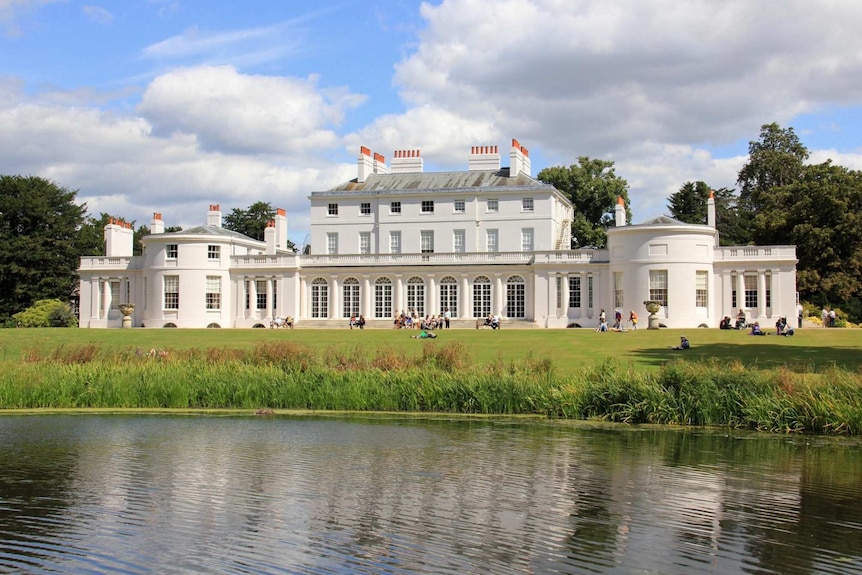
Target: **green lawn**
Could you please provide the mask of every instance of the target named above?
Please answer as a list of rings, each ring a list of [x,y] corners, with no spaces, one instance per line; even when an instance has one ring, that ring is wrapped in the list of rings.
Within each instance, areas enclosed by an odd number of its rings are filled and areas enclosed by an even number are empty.
[[[797,331],[794,337],[751,337],[744,332],[703,329],[595,333],[586,329],[552,330],[462,330],[440,331],[437,340],[425,341],[410,339],[415,332],[400,330],[277,330],[259,329],[255,330],[83,329],[0,329],[0,361],[17,363],[30,351],[44,353],[60,346],[95,345],[105,349],[152,349],[179,350],[193,348],[251,348],[263,342],[296,341],[324,353],[331,348],[358,350],[371,356],[381,349],[420,355],[424,345],[444,345],[448,342],[461,342],[473,361],[483,364],[517,361],[527,358],[540,359],[550,358],[559,374],[574,373],[583,367],[612,358],[646,371],[654,369],[673,357],[684,357],[691,360],[718,358],[721,362],[737,360],[754,369],[771,369],[784,365],[795,371],[817,371],[835,365],[857,372],[862,364],[862,330],[809,328]],[[692,341],[692,349],[684,352],[670,350],[679,342],[680,335],[685,335]]]

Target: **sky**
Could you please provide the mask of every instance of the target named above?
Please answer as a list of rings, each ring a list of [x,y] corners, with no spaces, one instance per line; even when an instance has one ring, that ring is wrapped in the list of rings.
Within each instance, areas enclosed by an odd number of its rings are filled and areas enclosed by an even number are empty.
[[[355,0],[304,2],[193,0],[134,0],[91,2],[68,0],[0,0],[0,174],[44,177],[76,193],[93,218],[103,213],[148,226],[155,212],[162,213],[166,226],[204,224],[209,204],[219,204],[223,213],[261,201],[287,210],[290,239],[302,246],[309,231],[309,192],[325,190],[356,177],[358,149],[363,145],[391,160],[394,150],[420,149],[426,171],[466,169],[471,146],[498,145],[506,167],[513,137],[529,150],[534,177],[544,167],[576,164],[580,155],[614,161],[615,174],[627,180],[634,222],[667,213],[667,198],[687,182],[702,180],[714,188],[735,188],[737,175],[764,123],[794,129],[816,163],[830,160],[852,169],[862,169],[862,3],[858,0],[479,0]]]

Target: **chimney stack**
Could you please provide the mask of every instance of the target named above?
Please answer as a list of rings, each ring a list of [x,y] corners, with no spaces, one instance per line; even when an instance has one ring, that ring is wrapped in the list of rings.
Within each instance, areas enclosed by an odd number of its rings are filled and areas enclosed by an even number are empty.
[[[222,214],[220,210],[220,205],[216,204],[210,204],[207,216],[207,225],[208,225],[220,228],[222,227]]]
[[[615,227],[622,227],[626,225],[626,219],[625,204],[623,198],[618,195],[617,204],[615,207]]]
[[[528,150],[522,146],[520,144],[517,139],[512,139],[512,147],[510,151],[510,168],[509,177],[517,177],[520,173],[524,173],[529,176],[531,175],[531,167]]]
[[[160,234],[164,233],[165,228],[164,223],[162,219],[162,214],[154,211],[153,217],[150,228],[152,234]]]
[[[287,249],[288,233],[288,223],[285,210],[281,208],[277,208],[274,223],[276,232],[275,243],[277,248],[282,249]]]
[[[109,223],[105,227],[104,231],[105,249],[105,255],[108,257],[131,257],[133,254],[133,232],[131,224],[119,219],[111,218]]]
[[[374,174],[388,174],[389,170],[385,163],[385,159],[383,155],[378,153],[374,153],[373,158]]]
[[[267,224],[267,226],[264,231],[264,240],[266,244],[265,254],[270,255],[276,254],[277,232],[275,220],[270,220]]]
[[[420,150],[395,150],[390,168],[390,173],[408,173],[423,172],[424,166],[423,160],[420,154]]]
[[[468,162],[468,170],[499,170],[501,165],[501,159],[497,146],[472,146]]]
[[[715,246],[719,246],[719,237],[716,225],[716,207],[714,195],[714,191],[710,189],[707,204],[707,225],[715,230]]]
[[[374,165],[371,156],[371,150],[363,145],[360,149],[360,153],[358,157],[358,170],[357,183],[364,183],[368,176],[374,172]]]

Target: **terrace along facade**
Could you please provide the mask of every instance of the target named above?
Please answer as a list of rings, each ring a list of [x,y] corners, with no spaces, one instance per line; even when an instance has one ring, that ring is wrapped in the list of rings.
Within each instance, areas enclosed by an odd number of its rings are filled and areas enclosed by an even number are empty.
[[[718,247],[714,200],[709,200],[707,223],[689,225],[667,217],[627,226],[622,198],[615,209],[615,226],[609,229],[607,249],[570,249],[574,207],[559,190],[532,177],[528,151],[513,139],[507,169],[496,146],[472,147],[466,171],[425,173],[419,150],[397,150],[389,167],[383,156],[361,147],[356,178],[334,188],[310,193],[311,239],[303,255],[287,250],[287,214],[280,208],[261,242],[222,228],[220,206],[211,204],[205,225],[165,234],[161,214],[155,213],[142,255],[133,257],[132,226],[115,220],[105,228],[106,255],[82,258],[80,268],[80,326],[96,329],[122,326],[122,304],[134,304],[133,327],[244,328],[268,326],[272,318],[293,316],[298,327],[319,326],[346,327],[349,317],[363,315],[369,323],[390,326],[394,314],[414,311],[420,316],[449,312],[455,320],[500,315],[506,323],[543,328],[594,327],[603,308],[609,316],[618,308],[626,319],[632,309],[645,319],[644,300],[659,302],[658,320],[666,327],[717,327],[722,317],[744,309],[749,321],[774,322],[778,316],[796,317],[796,246]]]

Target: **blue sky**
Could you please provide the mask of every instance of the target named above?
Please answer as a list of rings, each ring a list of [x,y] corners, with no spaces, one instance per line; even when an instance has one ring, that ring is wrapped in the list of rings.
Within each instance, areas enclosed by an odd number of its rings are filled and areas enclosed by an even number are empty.
[[[301,2],[152,0],[95,3],[67,0],[0,0],[0,174],[40,175],[77,192],[94,217],[103,212],[148,226],[154,212],[161,212],[168,226],[204,223],[208,204],[219,203],[225,213],[263,200],[288,211],[291,239],[301,244],[308,230],[308,192],[323,190],[355,177],[360,144],[391,158],[395,149],[420,149],[427,169],[465,169],[471,145],[499,145],[506,165],[509,142],[516,137],[530,152],[534,176],[545,166],[575,164],[579,155],[614,160],[617,174],[628,181],[635,222],[665,213],[667,197],[687,181],[703,180],[715,187],[733,187],[749,141],[758,137],[760,125],[774,121],[795,129],[817,163],[826,160],[861,170],[862,83],[862,3],[855,0],[689,0],[478,0]]]

